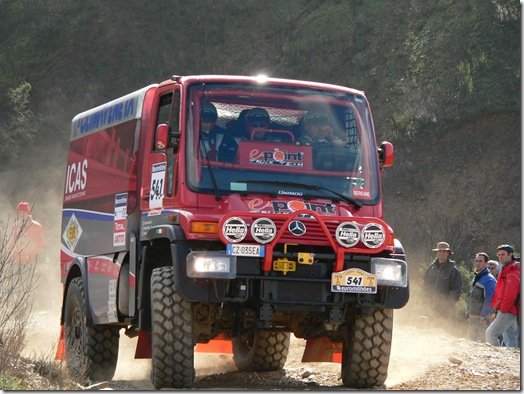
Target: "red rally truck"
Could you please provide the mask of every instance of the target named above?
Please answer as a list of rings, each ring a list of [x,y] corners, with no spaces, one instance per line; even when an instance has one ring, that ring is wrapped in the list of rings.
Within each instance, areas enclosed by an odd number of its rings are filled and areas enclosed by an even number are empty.
[[[64,286],[58,359],[65,359],[70,375],[81,383],[112,379],[117,363],[120,330],[130,337],[138,336],[135,358],[152,358],[151,381],[156,388],[191,388],[195,377],[194,352],[230,351],[238,369],[246,371],[270,371],[284,368],[292,334],[307,341],[302,361],[340,362],[343,386],[363,389],[382,385],[386,379],[392,338],[393,310],[404,307],[409,297],[408,272],[404,249],[383,217],[381,170],[393,163],[393,146],[387,142],[377,145],[371,112],[363,91],[322,83],[275,78],[206,75],[202,76],[176,76],[81,113],[73,118],[64,189],[61,246],[61,280]]]

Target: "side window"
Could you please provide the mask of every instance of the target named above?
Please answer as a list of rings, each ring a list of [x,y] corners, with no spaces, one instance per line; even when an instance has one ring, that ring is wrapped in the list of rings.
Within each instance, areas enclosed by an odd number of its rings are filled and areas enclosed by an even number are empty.
[[[158,125],[163,124],[171,125],[170,119],[171,115],[173,98],[174,91],[164,95],[160,99],[158,112],[157,119],[155,125],[155,133],[158,128]],[[157,151],[160,150],[165,150],[165,148],[153,146],[153,150]],[[156,137],[155,140],[156,142]]]
[[[173,135],[178,135],[179,131],[180,94],[178,90],[176,90],[165,94],[160,97],[158,112],[155,128],[155,134],[158,130],[158,126],[162,124],[168,125],[170,130],[168,138],[170,139],[168,149],[161,146],[153,146],[153,151],[165,151],[167,159],[167,179],[166,192],[167,196],[171,196],[177,191],[173,189],[176,161],[176,156],[173,147],[174,139]]]

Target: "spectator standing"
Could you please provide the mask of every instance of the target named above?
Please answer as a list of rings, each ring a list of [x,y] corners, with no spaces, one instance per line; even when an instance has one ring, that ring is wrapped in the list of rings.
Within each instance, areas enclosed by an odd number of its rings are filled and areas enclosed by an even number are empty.
[[[424,277],[424,287],[433,311],[438,316],[447,319],[455,317],[455,305],[460,296],[462,281],[460,273],[457,268],[454,261],[449,258],[453,253],[448,242],[438,242],[436,248],[432,250],[437,253],[437,256],[427,270]]]
[[[486,341],[495,346],[500,346],[498,338],[502,334],[504,345],[511,347],[519,347],[519,335],[518,320],[520,312],[520,263],[516,261],[513,255],[514,251],[510,245],[504,244],[497,247],[497,256],[502,267],[497,283],[494,295],[491,302],[491,306],[497,310],[497,314],[494,320],[486,331]]]
[[[489,256],[483,252],[478,252],[475,256],[474,265],[475,275],[468,297],[467,311],[468,315],[468,336],[472,341],[485,342],[485,332],[490,320],[489,316],[494,313],[494,309],[490,305],[496,286],[496,280],[487,267]]]
[[[500,266],[497,260],[489,260],[488,263],[488,268],[496,280],[497,279],[500,272]]]
[[[15,240],[17,241],[15,249],[15,255],[19,263],[24,264],[36,262],[39,253],[43,251],[45,245],[44,242],[43,230],[41,224],[34,220],[31,214],[31,207],[29,203],[21,200],[16,207],[17,219],[16,218],[17,224],[15,227]]]

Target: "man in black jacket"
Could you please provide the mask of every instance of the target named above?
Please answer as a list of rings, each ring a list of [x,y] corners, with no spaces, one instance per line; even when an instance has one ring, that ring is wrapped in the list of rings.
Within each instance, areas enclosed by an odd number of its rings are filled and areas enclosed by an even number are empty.
[[[460,273],[455,264],[455,262],[449,258],[453,253],[447,242],[437,242],[437,247],[432,251],[437,252],[437,257],[428,268],[425,274],[424,281],[424,287],[427,296],[432,308],[436,315],[448,319],[454,319],[455,315],[455,305],[459,298],[461,293],[462,281]]]

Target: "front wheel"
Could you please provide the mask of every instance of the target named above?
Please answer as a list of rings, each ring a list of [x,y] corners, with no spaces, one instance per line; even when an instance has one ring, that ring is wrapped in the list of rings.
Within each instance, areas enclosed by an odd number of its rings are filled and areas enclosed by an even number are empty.
[[[152,370],[151,377],[153,385],[158,389],[165,388],[190,388],[193,383],[195,374],[194,369],[194,345],[192,337],[192,315],[191,304],[182,297],[175,289],[173,267],[161,267],[153,270],[151,278],[151,305],[152,337]]]
[[[69,285],[66,297],[64,323],[65,348],[67,368],[70,376],[80,384],[88,384],[112,379],[116,368],[119,345],[119,328],[111,326],[96,326],[86,327],[87,314],[85,302],[85,295],[84,282],[81,276],[73,279]]]
[[[234,361],[239,370],[244,371],[275,371],[283,368],[287,359],[290,342],[290,333],[278,331],[269,331],[263,330],[243,335],[232,340]]]
[[[348,336],[343,345],[341,375],[344,386],[355,388],[369,388],[383,385],[387,377],[387,373],[390,355],[392,337],[393,321],[393,309],[380,309],[376,308],[371,313],[356,317],[354,321],[349,322],[349,327]]]

